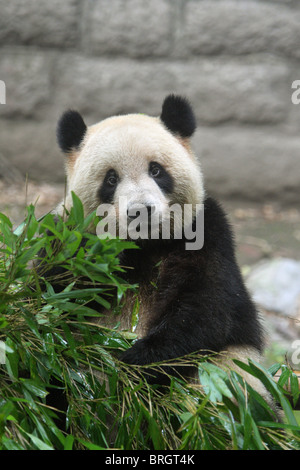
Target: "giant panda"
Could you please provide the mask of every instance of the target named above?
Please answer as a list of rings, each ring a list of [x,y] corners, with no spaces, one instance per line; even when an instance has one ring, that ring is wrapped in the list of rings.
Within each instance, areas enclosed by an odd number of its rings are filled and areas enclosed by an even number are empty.
[[[196,352],[203,353],[212,352],[221,354],[222,362],[236,358],[246,361],[249,357],[259,362],[264,346],[264,334],[258,312],[246,289],[235,255],[233,236],[227,217],[219,203],[206,194],[203,177],[199,162],[192,150],[190,140],[196,129],[196,122],[192,106],[186,98],[171,94],[164,99],[159,118],[141,114],[133,114],[114,116],[88,127],[79,113],[73,110],[66,111],[60,118],[57,128],[57,139],[60,148],[65,155],[67,186],[65,199],[55,210],[61,216],[65,209],[70,210],[72,203],[72,192],[81,198],[86,216],[103,204],[111,204],[118,214],[120,198],[126,197],[128,214],[130,208],[140,205],[157,212],[163,220],[172,204],[193,206],[192,225],[197,219],[197,206],[202,209],[204,216],[204,242],[201,248],[187,249],[185,236],[163,239],[163,237],[136,239],[139,250],[124,250],[120,255],[120,264],[126,268],[124,276],[130,283],[137,283],[140,309],[138,325],[136,331],[138,339],[120,358],[124,363],[135,365],[149,365],[155,362],[167,361]],[[116,318],[108,310],[100,320],[104,325],[113,326],[119,321],[121,329],[130,329],[131,314],[135,297],[128,292],[121,316]],[[148,375],[149,382],[164,383],[166,375],[155,372]],[[255,379],[251,380],[262,395],[266,394],[261,384]]]

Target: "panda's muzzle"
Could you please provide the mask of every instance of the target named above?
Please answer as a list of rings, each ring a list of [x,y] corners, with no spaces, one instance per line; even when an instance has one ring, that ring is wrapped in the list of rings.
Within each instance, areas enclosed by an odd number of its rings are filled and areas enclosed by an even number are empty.
[[[127,209],[127,217],[129,220],[133,220],[137,218],[137,217],[141,217],[141,222],[146,222],[148,223],[151,219],[152,216],[156,213],[157,209],[155,205],[153,204],[131,204]]]

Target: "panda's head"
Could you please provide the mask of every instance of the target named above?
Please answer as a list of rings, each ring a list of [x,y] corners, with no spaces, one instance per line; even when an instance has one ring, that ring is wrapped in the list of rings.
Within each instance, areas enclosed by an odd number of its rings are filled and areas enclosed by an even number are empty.
[[[97,124],[87,127],[79,113],[75,111],[68,111],[62,115],[57,128],[57,139],[60,147],[66,155],[67,195],[64,204],[69,210],[72,202],[71,194],[72,190],[82,201],[86,216],[101,204],[112,204],[118,216],[120,198],[126,198],[128,212],[141,204],[151,212],[159,213],[163,220],[172,204],[191,205],[202,204],[204,197],[203,178],[197,161],[191,149],[189,140],[196,128],[195,118],[190,104],[182,97],[171,95],[164,100],[160,117],[152,117],[141,114],[132,114],[108,118]]]

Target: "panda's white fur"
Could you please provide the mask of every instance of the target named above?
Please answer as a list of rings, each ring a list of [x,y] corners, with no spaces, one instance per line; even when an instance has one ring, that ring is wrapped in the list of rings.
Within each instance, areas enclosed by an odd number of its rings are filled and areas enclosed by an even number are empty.
[[[80,197],[87,215],[98,207],[100,201],[96,199],[97,190],[107,171],[111,168],[117,168],[122,179],[115,195],[115,203],[118,204],[119,196],[127,196],[129,201],[145,204],[149,201],[159,205],[163,208],[173,203],[188,204],[202,204],[204,199],[203,177],[198,163],[186,139],[179,139],[170,133],[163,125],[159,119],[139,114],[108,118],[88,128],[85,136],[79,149],[74,151],[67,160],[66,165],[68,190],[64,204],[68,210],[72,204],[71,191],[73,191]],[[147,175],[148,163],[153,160],[163,165],[173,177],[175,184],[174,192],[171,198],[166,197],[151,178]]]

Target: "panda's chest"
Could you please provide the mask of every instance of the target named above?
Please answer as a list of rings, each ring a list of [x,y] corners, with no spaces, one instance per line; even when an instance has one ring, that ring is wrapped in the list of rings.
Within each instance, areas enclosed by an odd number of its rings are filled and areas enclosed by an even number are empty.
[[[105,311],[103,316],[99,322],[102,325],[113,329],[118,323],[119,325],[118,330],[128,331],[136,334],[139,339],[145,336],[147,332],[149,324],[154,314],[154,306],[156,302],[157,292],[157,285],[159,277],[159,269],[154,269],[151,278],[145,281],[141,280],[138,288],[134,291],[128,290],[123,299],[120,306],[117,308]]]

